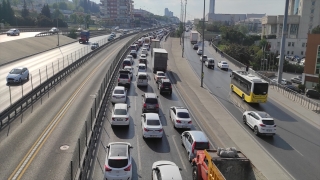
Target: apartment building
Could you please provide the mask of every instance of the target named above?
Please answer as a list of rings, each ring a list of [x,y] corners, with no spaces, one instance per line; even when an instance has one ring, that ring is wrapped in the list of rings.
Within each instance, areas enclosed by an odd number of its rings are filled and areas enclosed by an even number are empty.
[[[110,25],[114,25],[122,27],[130,27],[133,17],[133,1],[131,0],[101,0],[100,10],[100,14],[101,20],[105,22],[107,26]]]
[[[305,57],[306,50],[307,44],[307,40],[308,34],[312,29],[320,24],[320,0],[290,0],[288,10],[287,30],[286,35],[285,54],[289,56],[294,56]],[[267,41],[271,44],[270,50],[273,52],[278,53],[280,52],[282,32],[283,26],[283,15],[274,15],[272,16],[265,16],[261,19],[262,27],[262,36],[266,36]]]
[[[319,81],[320,65],[320,34],[308,34],[308,40],[307,42],[308,46],[306,50],[305,64],[304,71],[303,75],[302,75],[306,88],[311,89],[316,86],[316,85]]]

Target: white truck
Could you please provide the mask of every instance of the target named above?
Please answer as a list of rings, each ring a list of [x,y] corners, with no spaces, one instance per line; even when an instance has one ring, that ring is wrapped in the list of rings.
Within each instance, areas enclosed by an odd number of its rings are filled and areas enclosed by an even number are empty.
[[[153,55],[152,53],[153,68],[152,66],[153,73],[156,73],[156,71],[161,71],[166,72],[167,68],[168,53],[167,52],[165,49],[157,48],[153,48],[153,53],[152,51]]]
[[[152,39],[151,42],[151,48],[160,48],[160,41],[155,39]]]
[[[196,44],[198,41],[198,32],[196,31],[191,31],[190,34],[190,40],[191,44]]]

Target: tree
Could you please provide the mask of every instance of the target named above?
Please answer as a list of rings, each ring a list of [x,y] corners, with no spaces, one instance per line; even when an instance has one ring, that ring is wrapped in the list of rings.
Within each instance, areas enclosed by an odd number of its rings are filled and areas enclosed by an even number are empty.
[[[249,32],[247,27],[243,25],[240,25],[239,27],[239,31],[243,34],[247,34]]]
[[[59,5],[59,9],[66,10],[68,9],[68,6],[66,2],[60,2]]]
[[[64,15],[62,14],[60,10],[56,9],[55,9],[52,15],[52,18],[55,19],[59,18],[60,19],[64,19]]]
[[[70,18],[71,22],[76,23],[78,22],[78,16],[74,13],[70,15]]]
[[[28,8],[27,10],[26,0],[24,0],[23,10],[22,8],[21,12],[21,16],[25,18],[29,16],[29,13],[30,15]]]
[[[316,26],[316,27],[312,29],[312,34],[320,34],[320,25]]]
[[[52,27],[53,24],[51,19],[46,16],[42,14],[38,14],[40,15],[37,17],[37,25],[41,27]]]
[[[11,25],[15,23],[15,19],[14,12],[12,8],[9,0],[7,0],[6,7],[6,14],[7,12],[6,16],[6,20],[10,25],[11,23]]]
[[[44,5],[41,11],[41,14],[46,17],[50,19],[51,19],[51,14],[48,4],[46,5]]]

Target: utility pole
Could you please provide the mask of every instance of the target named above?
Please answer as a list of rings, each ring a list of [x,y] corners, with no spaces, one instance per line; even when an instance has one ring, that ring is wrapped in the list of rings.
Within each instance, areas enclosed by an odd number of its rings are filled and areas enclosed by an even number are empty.
[[[59,30],[58,27],[59,29],[58,24],[58,18],[60,17],[57,17],[57,36],[58,42],[57,46],[59,46]],[[57,3],[58,10],[59,12],[59,7],[58,0],[56,1]]]
[[[204,4],[203,15],[203,20],[202,35],[202,55],[200,56],[203,56],[204,52],[204,37],[205,21],[205,0],[204,0]],[[201,87],[203,87],[204,72],[203,71],[203,61],[201,61]]]
[[[183,57],[184,51],[184,43],[185,39],[184,41],[185,35],[185,28],[186,14],[186,10],[187,0],[185,0],[185,7],[184,14],[185,12],[184,18],[183,31],[183,38],[182,36],[183,40],[182,54],[182,58]]]
[[[282,80],[283,65],[285,53],[285,43],[287,32],[287,22],[288,12],[288,8],[289,0],[286,0],[285,7],[285,12],[283,22],[282,36],[281,43],[280,56],[279,60],[278,75],[278,83],[281,84]]]
[[[181,1],[181,10],[180,17],[179,30],[180,28],[180,27],[183,21],[183,5],[182,0]],[[180,38],[180,46],[181,44],[181,36]]]

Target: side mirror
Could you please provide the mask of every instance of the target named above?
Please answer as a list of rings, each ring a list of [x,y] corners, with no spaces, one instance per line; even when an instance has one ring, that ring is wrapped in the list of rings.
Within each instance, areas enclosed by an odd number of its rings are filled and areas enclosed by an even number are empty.
[[[232,77],[232,74],[230,74],[230,77]]]
[[[144,94],[140,95],[143,97],[144,97]]]
[[[182,171],[182,168],[179,167],[179,170]]]
[[[107,147],[106,145],[106,148],[110,148],[109,144]]]
[[[129,108],[130,108],[130,105],[126,106]]]
[[[130,146],[130,148],[133,148],[133,146]]]

